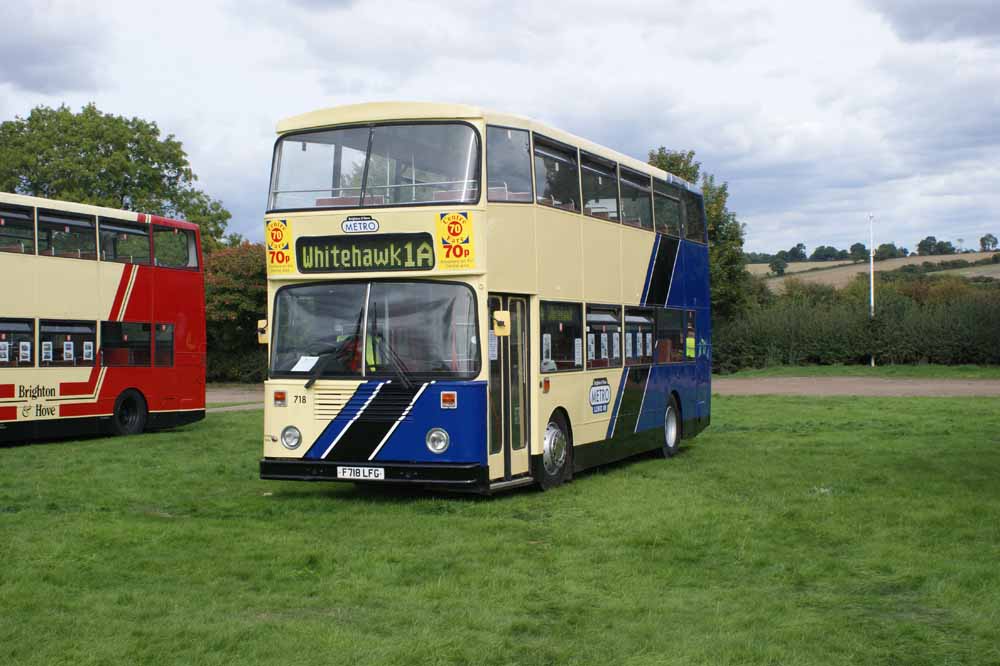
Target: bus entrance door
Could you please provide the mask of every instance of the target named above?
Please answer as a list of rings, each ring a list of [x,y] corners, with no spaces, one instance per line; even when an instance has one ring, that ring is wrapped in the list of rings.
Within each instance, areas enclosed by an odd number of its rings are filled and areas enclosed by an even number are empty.
[[[488,335],[489,381],[489,464],[491,481],[509,481],[520,476],[526,476],[529,470],[529,459],[528,322],[527,298],[522,296],[491,294],[488,299],[490,325]],[[496,336],[493,331],[493,313],[504,309],[510,313],[509,336]]]

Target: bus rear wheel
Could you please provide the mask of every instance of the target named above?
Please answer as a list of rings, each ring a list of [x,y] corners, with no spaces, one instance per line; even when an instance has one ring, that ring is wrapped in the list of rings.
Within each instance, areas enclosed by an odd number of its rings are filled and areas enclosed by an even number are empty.
[[[546,490],[556,487],[569,480],[572,473],[572,442],[569,434],[569,430],[564,418],[559,412],[555,412],[549,419],[543,439],[543,450],[536,478],[541,489]]]
[[[145,428],[148,414],[146,401],[140,393],[133,389],[128,389],[120,394],[116,400],[112,420],[112,432],[117,435],[132,435],[141,433]]]
[[[665,411],[663,431],[664,437],[664,443],[662,449],[662,453],[665,458],[673,457],[679,450],[682,432],[681,427],[680,412],[675,398],[672,394]]]

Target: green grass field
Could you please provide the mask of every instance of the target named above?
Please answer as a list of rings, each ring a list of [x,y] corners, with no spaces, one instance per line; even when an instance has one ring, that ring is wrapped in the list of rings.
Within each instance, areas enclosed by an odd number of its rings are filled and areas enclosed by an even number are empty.
[[[996,664],[1000,662],[1000,415],[996,399],[827,398],[715,398],[714,425],[673,460],[639,459],[590,473],[551,493],[529,491],[488,499],[257,480],[261,412],[222,413],[177,431],[124,439],[98,439],[0,449],[0,663],[9,664],[857,664]]]
[[[961,380],[984,379],[1000,380],[1000,366],[962,365],[951,366],[926,364],[928,365],[890,365],[871,367],[863,365],[787,366],[777,366],[768,368],[743,370],[726,375],[716,375],[716,377],[731,378],[798,377],[862,377],[912,379],[952,379]]]

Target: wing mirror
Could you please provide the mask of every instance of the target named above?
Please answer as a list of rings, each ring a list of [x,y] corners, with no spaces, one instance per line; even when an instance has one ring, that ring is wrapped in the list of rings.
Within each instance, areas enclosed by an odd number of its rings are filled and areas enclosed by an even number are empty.
[[[498,310],[493,313],[493,332],[498,337],[505,337],[510,335],[510,312],[508,311]]]

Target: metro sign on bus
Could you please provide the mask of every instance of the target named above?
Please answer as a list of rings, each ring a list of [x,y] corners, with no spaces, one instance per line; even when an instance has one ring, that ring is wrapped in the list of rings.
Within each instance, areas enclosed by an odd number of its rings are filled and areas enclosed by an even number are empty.
[[[287,219],[275,219],[267,222],[265,234],[267,249],[267,274],[290,273],[295,271],[293,256],[291,249],[291,231]]]
[[[474,243],[472,236],[472,223],[470,214],[466,212],[453,212],[449,213],[440,213],[437,226],[439,239],[438,244],[438,266],[443,270],[470,269],[475,267]]]

